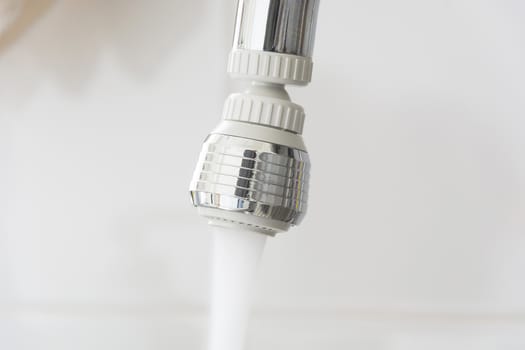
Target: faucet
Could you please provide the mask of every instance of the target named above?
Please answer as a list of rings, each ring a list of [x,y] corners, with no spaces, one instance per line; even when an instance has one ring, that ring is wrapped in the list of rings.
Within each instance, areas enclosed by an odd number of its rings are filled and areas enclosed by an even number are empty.
[[[310,166],[310,161],[302,135],[305,116],[303,107],[291,101],[285,88],[287,84],[305,86],[311,81],[313,66],[312,58],[319,0],[239,0],[235,24],[235,32],[227,69],[231,77],[252,82],[244,92],[230,94],[225,101],[221,122],[205,139],[190,186],[190,192],[192,203],[211,225],[247,230],[272,236],[300,223],[306,212]]]

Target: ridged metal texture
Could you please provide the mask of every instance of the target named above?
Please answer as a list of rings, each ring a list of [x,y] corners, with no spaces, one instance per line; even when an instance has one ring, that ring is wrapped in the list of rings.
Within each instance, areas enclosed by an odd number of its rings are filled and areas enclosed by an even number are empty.
[[[205,142],[190,187],[190,192],[194,206],[199,206],[241,212],[259,217],[284,222],[294,226],[299,223],[306,211],[307,191],[310,165],[308,153],[287,147],[245,138],[216,134],[211,134]]]

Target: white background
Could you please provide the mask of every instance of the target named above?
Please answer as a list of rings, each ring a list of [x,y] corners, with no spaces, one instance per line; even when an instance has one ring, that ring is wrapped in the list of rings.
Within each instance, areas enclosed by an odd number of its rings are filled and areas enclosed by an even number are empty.
[[[308,88],[290,88],[291,97],[306,109],[305,139],[313,163],[309,212],[302,226],[269,241],[262,265],[249,340],[249,349],[525,349],[525,6],[519,0],[456,1],[326,1],[321,2],[316,43],[314,81]],[[210,239],[206,224],[189,204],[187,188],[203,138],[219,121],[223,101],[232,87],[224,71],[232,33],[235,1],[63,1],[41,0],[33,2],[13,29],[0,35],[0,349],[200,349],[206,334]]]

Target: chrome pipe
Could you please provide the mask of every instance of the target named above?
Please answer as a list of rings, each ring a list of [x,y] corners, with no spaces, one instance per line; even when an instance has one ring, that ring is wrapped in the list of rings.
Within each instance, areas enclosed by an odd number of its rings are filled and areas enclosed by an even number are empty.
[[[271,52],[308,57],[312,56],[313,51],[319,1],[315,0],[239,0],[233,44],[233,49],[242,49]]]

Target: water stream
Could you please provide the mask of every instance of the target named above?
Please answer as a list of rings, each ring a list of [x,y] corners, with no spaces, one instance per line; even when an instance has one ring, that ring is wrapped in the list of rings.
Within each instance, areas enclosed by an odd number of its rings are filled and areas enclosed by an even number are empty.
[[[257,269],[266,241],[266,235],[237,229],[214,227],[212,255],[212,284],[210,330],[208,342],[208,350],[243,350],[245,343],[245,336],[254,286],[257,274]]]

